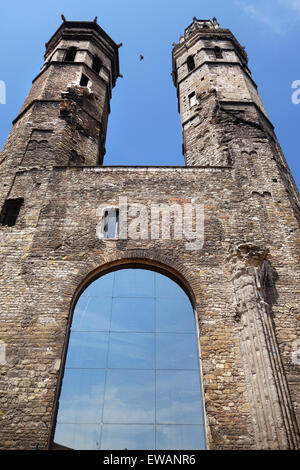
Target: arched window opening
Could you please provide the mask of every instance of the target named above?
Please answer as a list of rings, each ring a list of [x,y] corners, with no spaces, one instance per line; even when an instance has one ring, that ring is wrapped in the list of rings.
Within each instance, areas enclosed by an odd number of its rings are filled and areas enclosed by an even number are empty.
[[[217,59],[221,59],[223,58],[223,54],[221,48],[217,46],[214,49],[215,56]]]
[[[74,62],[76,57],[77,49],[76,47],[69,47],[67,51],[65,57],[65,61],[72,62]]]
[[[7,199],[4,203],[0,216],[0,223],[7,226],[11,227],[15,225],[17,221],[21,207],[24,203],[24,199],[22,198],[17,198],[15,199]]]
[[[187,64],[188,70],[189,72],[195,69],[195,65],[194,58],[191,56],[190,55],[187,59]]]
[[[92,69],[97,73],[99,73],[102,65],[102,61],[101,60],[98,56],[94,56],[92,64]]]
[[[59,402],[53,449],[65,448],[81,450],[114,449],[144,450],[159,449],[193,450],[205,448],[204,426],[195,320],[191,302],[182,288],[167,276],[150,270],[126,268],[106,274],[89,285],[79,298],[74,311],[64,373]]]

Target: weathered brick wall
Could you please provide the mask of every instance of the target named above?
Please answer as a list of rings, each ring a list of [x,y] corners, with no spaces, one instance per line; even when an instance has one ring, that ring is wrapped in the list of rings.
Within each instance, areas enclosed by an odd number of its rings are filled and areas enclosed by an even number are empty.
[[[55,423],[55,413],[73,307],[81,291],[90,281],[104,272],[122,265],[147,266],[173,276],[183,284],[193,300],[198,322],[208,448],[215,449],[294,448],[298,447],[300,417],[299,322],[300,311],[299,268],[299,196],[271,126],[254,105],[248,106],[247,100],[258,97],[241,76],[229,82],[226,74],[212,76],[208,64],[195,72],[196,82],[188,78],[180,90],[181,113],[191,119],[184,132],[186,150],[195,149],[196,158],[187,159],[188,167],[94,167],[98,157],[97,131],[103,148],[110,102],[99,77],[98,106],[76,88],[63,102],[61,95],[70,79],[80,70],[93,74],[86,65],[50,65],[34,83],[47,79],[47,87],[34,85],[29,99],[47,98],[55,101],[37,101],[16,122],[0,156],[0,205],[8,198],[25,198],[16,225],[12,227],[0,225],[1,248],[0,253],[0,344],[5,346],[6,355],[0,366],[0,449],[33,449],[37,441],[42,448],[49,448]],[[95,234],[100,219],[99,205],[118,205],[120,196],[127,197],[128,203],[144,203],[150,216],[151,204],[204,204],[204,246],[194,251],[187,250],[186,240],[151,239],[150,218],[147,239],[101,240]],[[227,60],[236,58],[246,70],[246,55],[229,31],[222,41]],[[195,84],[203,97],[194,115],[184,104],[184,97]],[[233,85],[240,88],[232,98],[246,100],[235,109],[233,102],[229,107],[219,99],[218,93],[231,93]],[[209,56],[217,40],[206,38],[198,53],[200,61]],[[62,58],[54,35],[47,51],[57,60]],[[178,58],[178,77],[186,71],[186,56]],[[102,116],[103,129],[97,130],[96,113]],[[96,53],[92,46],[80,42],[81,48]],[[88,59],[90,54],[82,49],[80,57]],[[199,46],[195,40],[192,52],[197,53]]]
[[[241,187],[239,178],[234,169],[174,168],[63,168],[54,168],[43,197],[42,209],[37,222],[36,218],[42,190],[35,190],[33,182],[37,177],[42,183],[47,174],[34,170],[16,174],[13,197],[25,196],[25,204],[16,226],[1,228],[2,243],[1,258],[2,269],[1,284],[2,311],[1,318],[1,340],[5,342],[7,350],[7,364],[1,367],[2,396],[1,401],[1,448],[33,448],[38,441],[42,448],[47,447],[52,424],[66,337],[71,318],[71,306],[79,289],[90,274],[100,272],[114,262],[146,262],[178,274],[190,289],[195,304],[199,325],[204,392],[209,448],[255,448],[254,433],[240,342],[241,338],[241,324],[236,319],[233,304],[233,288],[226,259],[228,245],[245,239],[267,246],[270,250],[269,260],[276,274],[276,302],[272,307],[277,338],[296,411],[299,400],[299,365],[292,364],[292,346],[299,329],[299,265],[297,261],[297,236],[294,230],[296,221],[288,207],[284,209],[286,219],[279,222],[277,206],[268,199],[265,207],[249,199]],[[168,202],[183,204],[192,200],[204,204],[205,218],[205,241],[200,251],[187,251],[183,240],[99,240],[96,236],[96,228],[99,221],[97,209],[100,204],[117,204],[120,195],[127,196],[129,205],[134,202],[148,204]]]

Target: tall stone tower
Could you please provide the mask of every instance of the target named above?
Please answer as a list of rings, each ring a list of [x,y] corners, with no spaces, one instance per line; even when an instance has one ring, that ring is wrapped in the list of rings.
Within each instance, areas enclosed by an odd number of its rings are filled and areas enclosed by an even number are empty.
[[[188,27],[173,51],[173,80],[177,89],[179,110],[181,117],[183,137],[183,149],[186,165],[193,166],[228,166],[237,165],[241,174],[241,183],[245,182],[249,191],[251,184],[253,191],[260,188],[267,189],[266,182],[262,180],[264,174],[268,172],[268,181],[276,184],[279,171],[290,200],[299,220],[298,192],[292,179],[283,155],[274,133],[274,128],[267,115],[248,66],[248,58],[244,47],[240,45],[230,30],[222,29],[215,18],[213,22],[194,18],[193,23]],[[264,139],[259,133],[263,127]],[[272,158],[265,158],[271,154]],[[274,188],[274,184],[269,189]]]
[[[218,21],[194,19],[173,49],[173,79],[177,92],[183,135],[183,149],[186,165],[182,167],[112,167],[102,166],[111,93],[119,74],[118,47],[96,22],[64,22],[46,45],[45,61],[40,73],[36,78],[0,155],[0,233],[1,239],[0,328],[0,449],[52,449],[72,446],[67,440],[58,442],[58,426],[78,431],[82,422],[59,421],[65,397],[64,377],[72,344],[72,328],[87,287],[113,273],[145,269],[168,277],[183,289],[195,312],[200,377],[199,398],[180,404],[174,397],[179,386],[181,400],[187,386],[183,379],[173,387],[167,402],[180,412],[176,422],[162,419],[162,409],[156,408],[153,421],[138,421],[139,435],[156,435],[144,448],[154,441],[159,449],[159,436],[168,429],[166,448],[188,449],[196,448],[221,449],[298,449],[300,412],[299,308],[300,304],[299,231],[300,209],[298,192],[250,72],[246,52],[229,30],[221,28]],[[174,299],[161,288],[166,308],[171,308],[166,331],[139,331],[145,337],[151,334],[159,346],[161,338],[181,338],[181,346],[172,350],[174,360],[167,373],[159,364],[143,373],[145,377],[183,377],[177,359],[184,350],[182,339],[191,333],[174,327]],[[132,422],[110,421],[105,414],[96,421],[87,421],[97,435],[85,448],[105,448],[103,442],[114,430],[128,426],[133,437]],[[185,224],[194,205],[203,209],[205,227],[199,239],[193,239]],[[165,403],[160,382],[155,378],[155,387],[150,384],[146,392],[152,404]],[[203,421],[187,421],[188,408],[197,407],[198,400],[203,409]],[[189,440],[191,430],[204,436],[201,445]],[[104,379],[103,410],[110,399]],[[172,232],[159,225],[176,219]],[[124,284],[133,294],[138,292],[138,283]],[[101,313],[102,298],[98,296],[96,319]],[[112,436],[105,446],[115,445]],[[121,393],[116,402],[118,407],[123,397]]]

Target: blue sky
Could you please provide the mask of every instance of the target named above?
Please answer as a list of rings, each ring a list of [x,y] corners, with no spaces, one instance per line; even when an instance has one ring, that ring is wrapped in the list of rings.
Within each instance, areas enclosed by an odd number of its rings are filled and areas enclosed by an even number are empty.
[[[176,42],[195,16],[200,19],[208,19],[216,16],[222,27],[230,28],[247,51],[250,67],[269,116],[275,127],[276,132],[295,180],[300,186],[299,131],[300,105],[292,104],[292,83],[300,78],[299,52],[300,26],[300,0],[212,0],[208,1],[192,0],[115,0],[111,1],[81,0],[54,0],[47,2],[32,0],[23,1],[12,0],[1,3],[0,54],[0,79],[6,83],[7,91],[6,105],[0,105],[0,146],[1,148],[11,128],[11,122],[17,114],[31,86],[31,81],[39,71],[43,61],[44,45],[61,23],[61,12],[70,20],[92,20],[97,14],[99,25],[118,43],[122,41],[124,45],[120,50],[120,65],[124,79],[119,79],[113,92],[104,165],[183,165],[184,161],[181,152],[181,133],[176,94],[171,78],[171,57],[172,43]],[[140,52],[144,55],[144,61],[139,61]]]

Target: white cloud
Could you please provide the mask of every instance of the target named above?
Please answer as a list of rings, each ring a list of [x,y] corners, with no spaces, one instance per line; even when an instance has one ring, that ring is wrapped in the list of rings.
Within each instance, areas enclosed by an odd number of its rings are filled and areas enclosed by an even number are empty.
[[[255,0],[246,1],[244,0],[236,0],[235,3],[249,18],[268,27],[273,33],[280,34],[284,34],[288,27],[300,20],[300,0],[266,0],[263,2]]]
[[[293,10],[298,13],[298,14],[300,18],[300,0],[279,0],[279,3],[284,6],[291,8]]]
[[[245,13],[252,18],[268,25],[272,25],[272,21],[270,17],[266,15],[256,6],[252,4],[245,4],[247,5],[243,5],[242,7]]]

